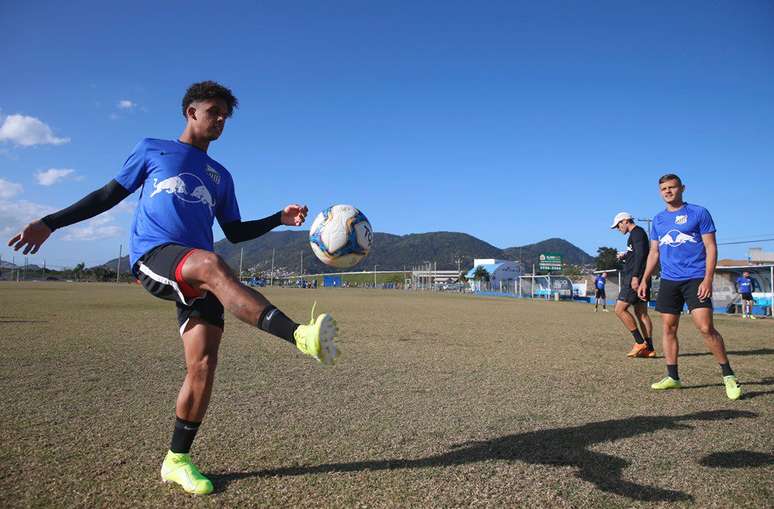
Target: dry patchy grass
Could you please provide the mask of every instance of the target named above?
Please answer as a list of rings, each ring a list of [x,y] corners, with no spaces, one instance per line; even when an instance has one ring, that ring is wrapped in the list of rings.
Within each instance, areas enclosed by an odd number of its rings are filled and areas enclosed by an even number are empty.
[[[735,403],[725,398],[718,367],[687,320],[681,330],[681,375],[688,389],[663,393],[649,390],[649,384],[664,375],[663,359],[626,359],[631,340],[613,314],[594,314],[588,305],[365,290],[266,290],[268,297],[291,316],[304,320],[313,300],[338,319],[344,356],[335,368],[319,366],[283,342],[228,318],[213,400],[193,450],[197,462],[216,484],[216,494],[196,499],[160,483],[158,470],[173,428],[175,395],[185,373],[172,304],[152,298],[136,286],[54,283],[0,284],[0,370],[3,441],[0,447],[0,506],[19,506],[275,506],[338,507],[474,506],[629,507],[635,506],[770,507],[774,493],[774,323],[717,319],[748,397]]]

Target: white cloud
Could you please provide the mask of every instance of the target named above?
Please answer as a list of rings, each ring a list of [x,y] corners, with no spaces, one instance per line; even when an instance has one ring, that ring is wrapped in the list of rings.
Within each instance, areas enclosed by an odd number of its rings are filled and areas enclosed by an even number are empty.
[[[127,99],[124,99],[119,101],[117,107],[120,109],[131,109],[137,106],[137,104],[132,101]]]
[[[120,226],[113,224],[114,218],[110,212],[95,217],[82,223],[68,227],[62,240],[69,241],[79,241],[103,239],[117,237],[123,235],[124,231]]]
[[[75,177],[75,171],[72,169],[63,169],[51,168],[51,169],[36,172],[35,176],[39,184],[43,186],[50,186],[67,177]]]
[[[58,145],[70,142],[70,138],[61,138],[54,136],[53,132],[49,126],[37,118],[18,114],[7,116],[0,127],[0,141],[8,141],[23,147],[47,144]]]
[[[119,203],[115,208],[115,209],[128,214],[133,214],[138,204],[138,199],[126,199]]]
[[[54,211],[50,207],[22,200],[18,201],[6,201],[0,200],[0,236],[6,240],[11,235],[18,233],[27,223],[40,218]]]
[[[20,184],[8,181],[0,178],[0,198],[7,199],[12,197],[22,192],[24,187]]]

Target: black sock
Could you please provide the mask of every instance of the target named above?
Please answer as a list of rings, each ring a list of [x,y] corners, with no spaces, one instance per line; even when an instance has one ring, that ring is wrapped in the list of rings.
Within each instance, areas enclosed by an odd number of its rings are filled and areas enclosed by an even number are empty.
[[[647,345],[647,349],[650,350],[654,350],[654,348],[652,342],[652,338],[650,337],[645,337],[644,339]]]
[[[175,453],[188,453],[190,449],[199,428],[201,422],[190,422],[176,417],[175,426],[171,443],[170,450]]]
[[[722,370],[722,374],[724,377],[734,375],[734,373],[730,366],[730,362],[723,364],[719,364]]]
[[[632,336],[637,344],[642,344],[645,342],[639,330],[635,329],[636,330],[630,331]]]
[[[299,325],[291,320],[283,313],[275,307],[270,305],[263,312],[259,320],[257,325],[260,329],[285,340],[295,345],[294,332]]]
[[[667,368],[668,376],[675,380],[679,380],[678,369],[678,365],[676,364],[667,364]]]

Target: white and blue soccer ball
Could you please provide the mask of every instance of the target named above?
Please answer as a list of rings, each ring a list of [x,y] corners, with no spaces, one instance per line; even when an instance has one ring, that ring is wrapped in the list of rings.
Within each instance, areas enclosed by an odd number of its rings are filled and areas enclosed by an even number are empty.
[[[371,226],[365,215],[354,206],[338,204],[327,208],[318,214],[311,226],[310,235],[310,243],[313,251],[320,261],[330,266],[338,268],[348,268],[355,265],[367,256],[372,246],[373,234]]]

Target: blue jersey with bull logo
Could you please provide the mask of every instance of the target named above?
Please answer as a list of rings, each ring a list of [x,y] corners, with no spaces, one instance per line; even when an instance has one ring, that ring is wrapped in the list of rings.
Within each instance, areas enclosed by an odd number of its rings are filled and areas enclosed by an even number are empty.
[[[701,206],[686,203],[677,211],[664,210],[654,217],[651,229],[651,239],[659,241],[659,250],[662,278],[674,281],[682,281],[692,279],[704,278],[706,270],[706,251],[701,235],[709,233],[715,233],[716,229],[712,218],[708,210]]]
[[[224,167],[194,146],[177,141],[146,138],[139,143],[126,161],[115,180],[130,192],[141,189],[130,234],[130,264],[132,268],[140,257],[155,247],[167,243],[173,243],[212,251],[214,247],[212,228],[215,217],[221,225],[241,219],[231,175]]]

